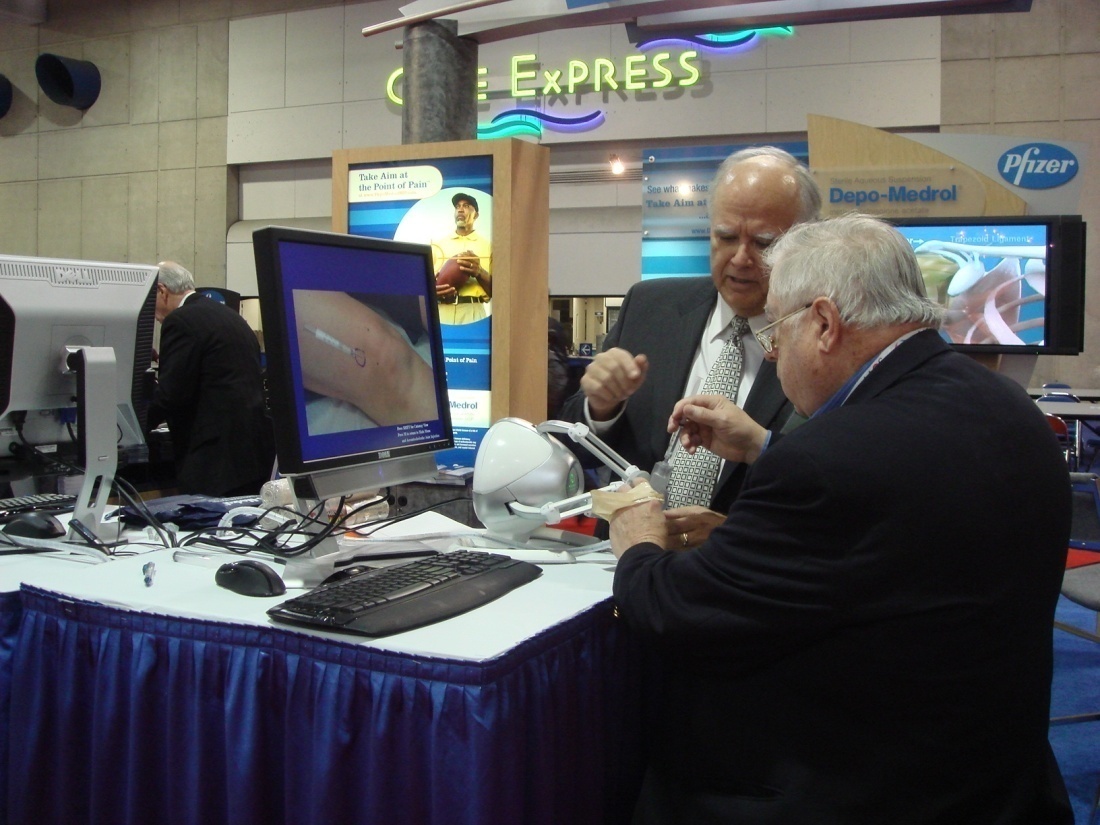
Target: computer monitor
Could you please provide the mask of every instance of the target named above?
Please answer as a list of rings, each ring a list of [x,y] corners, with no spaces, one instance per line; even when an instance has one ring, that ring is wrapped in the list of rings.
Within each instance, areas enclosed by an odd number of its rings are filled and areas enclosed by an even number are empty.
[[[7,459],[24,444],[72,455],[85,471],[85,483],[95,488],[91,497],[81,493],[76,516],[88,515],[87,528],[98,531],[103,505],[112,485],[120,448],[143,447],[151,377],[156,295],[157,267],[145,265],[0,255],[0,454]],[[92,507],[94,514],[84,513],[81,507]]]
[[[947,309],[940,334],[958,350],[1005,354],[1078,354],[1083,350],[1086,225],[1078,215],[1030,216],[1000,217],[906,218],[891,221],[912,245],[921,267],[929,296]]]
[[[437,472],[435,454],[454,445],[435,292],[432,256],[430,246],[356,236],[273,226],[255,231],[253,238],[265,346],[270,407],[275,424],[278,464],[300,504],[434,477]]]

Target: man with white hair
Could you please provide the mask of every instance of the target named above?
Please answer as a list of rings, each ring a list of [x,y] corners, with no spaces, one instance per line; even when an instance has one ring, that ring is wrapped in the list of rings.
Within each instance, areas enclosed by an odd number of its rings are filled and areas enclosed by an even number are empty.
[[[1052,662],[1052,623],[1064,566],[1072,511],[1068,469],[1044,417],[1022,388],[949,348],[937,332],[942,310],[926,298],[919,267],[908,243],[892,226],[863,215],[794,226],[770,250],[771,282],[765,309],[772,322],[756,333],[795,409],[809,420],[787,435],[769,433],[723,396],[697,395],[678,401],[668,425],[689,451],[703,445],[727,459],[752,464],[743,488],[724,522],[696,550],[664,550],[665,519],[657,502],[621,509],[611,520],[617,610],[629,625],[658,643],[668,662],[668,688],[635,823],[769,823],[1069,825],[1073,818],[1047,738]]]
[[[703,391],[722,391],[764,427],[783,428],[793,411],[752,332],[763,327],[769,279],[763,256],[770,245],[793,225],[818,218],[822,197],[810,170],[782,148],[759,145],[734,152],[722,162],[709,189],[710,277],[658,278],[638,282],[627,293],[615,325],[581,379],[581,390],[563,404],[562,417],[587,423],[597,435],[631,463],[648,472],[664,457],[670,440],[663,427],[675,401],[686,395]],[[697,546],[721,522],[743,483],[746,466],[707,454],[695,460],[677,450],[670,456],[672,469],[667,496],[666,522],[668,547]]]

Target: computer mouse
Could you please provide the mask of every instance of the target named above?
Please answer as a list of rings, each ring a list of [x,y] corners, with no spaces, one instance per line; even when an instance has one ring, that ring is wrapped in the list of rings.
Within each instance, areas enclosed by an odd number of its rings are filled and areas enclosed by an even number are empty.
[[[15,514],[0,528],[4,532],[13,536],[28,538],[43,539],[59,538],[66,535],[66,529],[56,517],[48,513],[39,511],[31,511]]]
[[[321,586],[335,583],[367,571],[373,568],[362,565],[352,565],[337,570],[322,581]]]
[[[242,595],[263,597],[283,595],[286,591],[285,584],[276,571],[262,562],[250,559],[226,563],[219,567],[215,575],[215,584]]]

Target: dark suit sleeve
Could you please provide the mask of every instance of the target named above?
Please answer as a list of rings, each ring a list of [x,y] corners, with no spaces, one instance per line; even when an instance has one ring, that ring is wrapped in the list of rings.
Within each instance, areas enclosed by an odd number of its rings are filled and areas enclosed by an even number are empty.
[[[957,615],[988,599],[980,621],[962,624],[968,637],[958,650],[979,644],[985,633],[997,632],[999,622],[1018,621],[1019,604],[1011,592],[988,582],[983,570],[1014,565],[1013,587],[1043,587],[1048,580],[1060,581],[1059,552],[1064,560],[1065,462],[1051,447],[1051,430],[1019,388],[950,357],[937,338],[932,346],[915,340],[898,349],[898,368],[888,361],[860,388],[867,394],[808,422],[773,442],[754,464],[726,520],[697,551],[686,553],[625,552],[616,570],[614,589],[621,613],[640,629],[689,648],[736,651],[736,665],[746,668],[773,660],[842,629],[869,641],[882,623],[914,628],[960,634]],[[933,347],[941,355],[907,374],[900,367],[922,358],[922,349]]]
[[[613,590],[621,614],[636,628],[659,637],[670,646],[703,654],[736,651],[736,660],[725,663],[733,670],[753,670],[831,632],[842,615],[835,609],[845,571],[846,530],[859,528],[837,523],[827,472],[819,469],[812,457],[803,453],[794,463],[790,452],[769,449],[754,467],[753,485],[735,502],[731,515],[698,550],[688,553],[667,552],[648,544],[629,549],[617,563]]]

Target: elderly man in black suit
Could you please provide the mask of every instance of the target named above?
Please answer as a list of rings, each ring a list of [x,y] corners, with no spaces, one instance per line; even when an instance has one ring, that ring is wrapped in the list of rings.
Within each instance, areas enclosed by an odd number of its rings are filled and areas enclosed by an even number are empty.
[[[861,215],[796,226],[771,249],[770,328],[758,331],[788,398],[808,421],[786,435],[770,434],[724,398],[704,394],[678,401],[669,423],[689,450],[701,445],[752,467],[726,521],[697,549],[674,553],[663,549],[664,518],[656,502],[621,510],[610,521],[617,564],[613,589],[620,613],[630,625],[658,641],[668,658],[670,687],[635,822],[640,823],[817,823],[1068,824],[1073,820],[1047,739],[1052,660],[1052,624],[1069,538],[1071,502],[1067,468],[1049,426],[1024,389],[948,347],[936,331],[942,310],[926,298],[920,270],[908,243],[891,226]]]
[[[733,153],[722,163],[710,188],[710,278],[668,278],[643,281],[633,286],[624,299],[617,322],[581,380],[581,389],[563,405],[562,418],[583,422],[626,459],[647,472],[664,456],[670,442],[664,426],[676,400],[701,390],[722,362],[726,343],[738,346],[739,382],[722,390],[763,426],[782,428],[793,409],[784,397],[772,366],[751,333],[765,324],[763,311],[768,292],[768,274],[761,258],[764,250],[792,225],[817,218],[821,203],[820,191],[808,170],[787,152],[774,147],[757,147]],[[677,477],[686,464],[678,452],[672,456],[673,470],[667,514],[669,542],[680,547],[699,544],[723,519],[744,478],[744,466],[715,459],[709,469]]]
[[[259,344],[256,335],[238,313],[216,301],[196,293],[193,275],[178,263],[166,261],[159,264],[156,317],[162,323],[159,350],[159,380],[149,412],[149,427],[167,421],[172,440],[179,492],[217,496],[258,495],[261,485],[271,477],[274,460],[274,435],[264,398]]]

